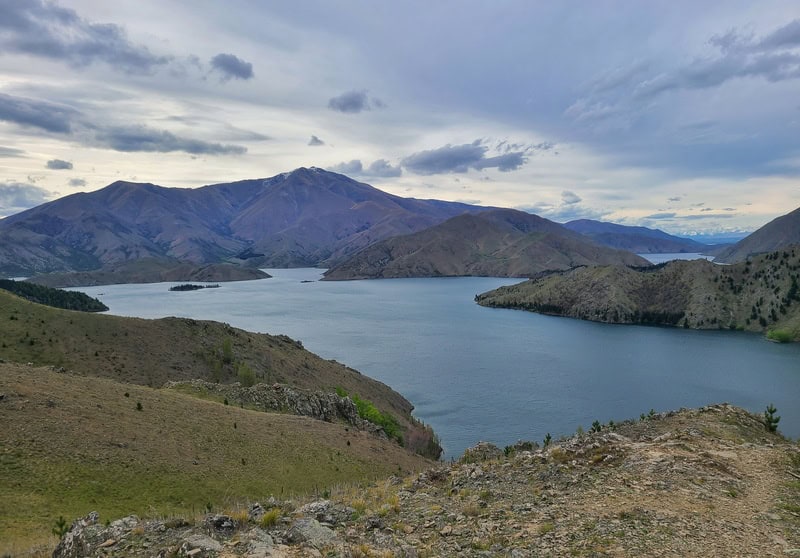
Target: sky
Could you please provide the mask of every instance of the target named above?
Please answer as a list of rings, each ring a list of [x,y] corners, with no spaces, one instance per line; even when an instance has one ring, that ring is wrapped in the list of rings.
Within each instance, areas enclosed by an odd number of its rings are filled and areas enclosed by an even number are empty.
[[[560,222],[586,218],[653,227],[684,235],[753,230],[800,205],[800,4],[797,0],[613,1],[382,1],[134,0],[0,0],[0,218],[67,194],[98,189],[120,179],[182,188],[276,175],[304,165],[334,170],[397,195],[522,209]]]

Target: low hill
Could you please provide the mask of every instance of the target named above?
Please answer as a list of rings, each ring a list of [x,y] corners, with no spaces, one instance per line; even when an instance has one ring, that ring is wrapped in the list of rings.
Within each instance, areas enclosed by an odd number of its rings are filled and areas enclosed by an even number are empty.
[[[107,311],[108,307],[100,301],[81,292],[67,291],[29,283],[29,282],[0,279],[0,289],[10,292],[29,301],[57,308],[89,312],[100,312]]]
[[[77,287],[116,284],[196,281],[197,282],[224,282],[262,279],[272,277],[268,274],[258,269],[227,263],[200,265],[188,262],[179,262],[172,260],[146,258],[117,264],[110,264],[98,270],[66,273],[53,273],[36,275],[27,279],[28,282],[53,287]]]
[[[546,270],[566,269],[581,265],[612,264],[647,265],[647,261],[634,254],[597,245],[579,234],[568,230],[556,223],[528,213],[507,209],[496,209],[474,214],[465,214],[420,232],[391,238],[368,247],[325,273],[325,280],[337,280],[408,277],[477,276],[526,277]]]
[[[751,256],[783,249],[793,245],[800,245],[800,207],[787,214],[773,220],[732,246],[718,253],[714,261],[722,263],[731,263],[743,261]]]
[[[149,183],[117,182],[99,190],[67,196],[0,220],[0,272],[12,277],[58,271],[92,271],[111,264],[151,258],[164,258],[203,264],[225,261],[247,262],[253,267],[293,267],[322,265],[341,258],[386,237],[418,231],[465,212],[484,209],[460,203],[406,198],[392,195],[342,175],[316,168],[301,168],[272,177],[209,185],[199,188],[168,188]]]
[[[200,379],[224,383],[243,380],[268,383],[280,383],[297,388],[334,393],[338,388],[372,403],[382,412],[396,418],[407,447],[413,451],[428,449],[433,434],[411,417],[412,404],[386,385],[334,361],[327,361],[304,349],[301,343],[284,336],[251,333],[221,323],[180,318],[150,320],[59,310],[32,303],[0,290],[0,360],[29,363],[37,366],[52,365],[81,375],[107,378],[124,383],[161,387],[168,381]]]
[[[345,425],[286,414],[268,413],[191,397],[176,391],[124,384],[103,378],[77,376],[48,369],[0,362],[0,528],[0,556],[10,556],[44,540],[60,515],[69,518],[95,509],[108,519],[130,514],[192,517],[210,507],[230,510],[244,501],[324,492],[338,486],[428,468],[431,462],[407,452],[392,442]]]
[[[177,520],[127,518],[104,527],[101,521],[115,517],[89,517],[75,526],[53,558],[67,558],[68,540],[89,555],[122,556],[197,552],[235,557],[254,556],[506,556],[789,556],[800,547],[800,520],[797,513],[800,496],[800,446],[766,429],[762,418],[723,403],[694,410],[646,414],[639,419],[610,424],[541,446],[537,443],[520,443],[503,450],[484,443],[467,452],[460,462],[434,468],[419,474],[379,481],[364,489],[339,488],[326,499],[299,499],[280,503],[279,522],[263,513],[270,504],[243,506],[236,513],[221,511],[181,523]]]
[[[639,254],[648,253],[702,253],[710,247],[695,241],[671,235],[661,230],[635,226],[626,226],[617,224],[586,219],[581,219],[565,223],[564,227],[587,236],[598,244]]]
[[[704,329],[743,329],[753,331],[773,331],[774,337],[800,340],[800,246],[785,250],[755,257],[746,262],[725,266],[703,260],[673,261],[655,266],[635,269],[619,266],[585,267],[548,275],[516,285],[504,287],[476,296],[476,302],[485,306],[520,309],[610,323],[646,323]]]

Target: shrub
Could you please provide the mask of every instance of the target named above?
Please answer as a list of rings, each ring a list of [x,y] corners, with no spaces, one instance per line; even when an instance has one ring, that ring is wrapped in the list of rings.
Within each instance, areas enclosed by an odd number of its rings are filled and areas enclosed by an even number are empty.
[[[767,332],[767,338],[774,341],[781,343],[787,343],[793,341],[793,336],[791,332],[785,329],[772,329]]]
[[[358,413],[361,418],[379,426],[383,428],[388,437],[395,439],[402,444],[403,440],[399,425],[395,418],[387,413],[383,413],[374,406],[370,401],[364,400],[354,394],[353,401],[356,406]]]
[[[259,523],[262,528],[266,528],[275,525],[281,517],[282,513],[281,508],[271,508],[265,512],[259,521]]]
[[[238,368],[238,378],[243,387],[251,387],[256,383],[256,379],[254,371],[245,363],[241,363]]]
[[[779,422],[781,417],[775,415],[777,410],[773,404],[769,404],[766,409],[764,413],[764,420],[766,429],[770,432],[777,432],[777,426]]]
[[[68,532],[70,527],[66,520],[63,516],[59,516],[59,518],[54,521],[54,526],[52,529],[52,533],[58,537],[61,538]]]

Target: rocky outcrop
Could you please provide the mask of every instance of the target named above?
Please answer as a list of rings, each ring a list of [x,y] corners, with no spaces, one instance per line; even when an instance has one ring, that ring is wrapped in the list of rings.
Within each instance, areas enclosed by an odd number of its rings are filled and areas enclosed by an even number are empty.
[[[358,409],[350,397],[343,397],[331,392],[302,390],[281,384],[268,384],[260,383],[250,387],[244,387],[239,384],[220,384],[198,380],[176,382],[172,381],[165,384],[165,388],[191,392],[228,402],[228,404],[269,412],[278,412],[304,416],[327,422],[339,422],[348,424],[360,430],[364,430],[383,437],[387,436],[381,427],[361,418],[358,413]]]
[[[520,442],[504,450],[483,443],[468,453],[470,458],[404,478],[391,477],[368,487],[341,487],[326,500],[290,501],[271,500],[243,509],[205,516],[191,525],[181,519],[143,521],[132,516],[100,527],[96,513],[76,523],[63,539],[53,558],[74,558],[67,548],[80,548],[87,557],[158,556],[242,557],[325,556],[499,556],[522,558],[537,556],[784,556],[800,554],[800,520],[796,509],[800,494],[800,445],[767,430],[762,418],[725,403],[692,410],[642,415],[639,419],[593,426],[591,431],[545,444]]]

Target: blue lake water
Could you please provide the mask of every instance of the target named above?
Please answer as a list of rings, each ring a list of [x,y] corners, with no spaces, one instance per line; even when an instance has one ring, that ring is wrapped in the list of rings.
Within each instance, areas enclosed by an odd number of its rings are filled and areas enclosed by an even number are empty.
[[[80,289],[106,302],[112,314],[150,318],[179,316],[222,321],[252,331],[287,334],[325,358],[337,360],[390,385],[416,405],[415,416],[432,425],[442,439],[447,457],[455,457],[479,440],[490,440],[501,447],[521,439],[540,440],[549,432],[555,437],[573,433],[580,424],[586,430],[596,418],[602,422],[637,417],[642,413],[727,401],[759,413],[772,402],[782,417],[779,430],[792,437],[800,437],[800,345],[778,345],[753,334],[724,331],[698,331],[650,327],[608,325],[511,310],[482,308],[472,301],[475,294],[519,280],[491,278],[402,279],[319,283],[319,269],[269,270],[273,279],[222,284],[220,288],[185,292],[168,292],[171,283],[105,286]]]

